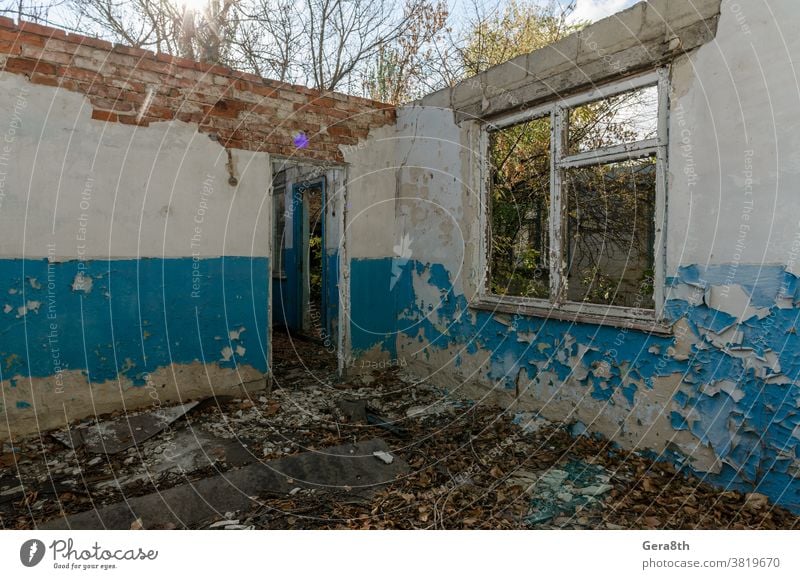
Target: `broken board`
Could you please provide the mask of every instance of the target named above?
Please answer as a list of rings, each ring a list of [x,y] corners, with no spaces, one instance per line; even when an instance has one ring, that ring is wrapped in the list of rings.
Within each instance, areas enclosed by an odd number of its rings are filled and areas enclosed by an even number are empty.
[[[89,452],[99,454],[115,454],[145,441],[158,433],[196,407],[200,403],[198,401],[138,414],[125,415],[111,420],[103,421],[88,425],[80,425],[65,432],[54,433],[53,437],[65,445],[74,449],[82,446]]]
[[[133,498],[121,503],[46,522],[39,528],[52,530],[121,529],[127,530],[140,518],[143,528],[189,528],[215,515],[248,509],[258,495],[285,495],[296,487],[316,489],[320,491],[343,491],[359,496],[369,496],[381,486],[391,483],[399,476],[408,472],[408,465],[397,456],[388,464],[374,456],[375,452],[392,452],[382,439],[371,439],[367,441],[303,453],[264,463],[257,463],[213,477],[177,486],[161,492]]]

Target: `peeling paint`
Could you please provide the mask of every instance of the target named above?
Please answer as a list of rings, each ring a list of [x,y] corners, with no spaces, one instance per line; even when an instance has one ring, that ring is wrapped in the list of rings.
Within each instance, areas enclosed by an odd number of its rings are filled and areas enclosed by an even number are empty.
[[[86,275],[81,271],[75,275],[71,287],[73,292],[82,292],[87,294],[92,291],[93,281],[91,277]]]
[[[798,375],[800,371],[800,338],[791,330],[800,316],[800,309],[787,310],[777,306],[779,284],[740,284],[745,297],[735,294],[734,301],[710,300],[723,309],[715,310],[707,303],[673,299],[668,302],[674,336],[656,336],[634,331],[521,316],[511,316],[470,309],[465,296],[455,293],[444,266],[411,261],[390,298],[382,294],[380,306],[388,312],[382,319],[381,332],[359,336],[358,327],[352,333],[370,347],[378,346],[389,355],[413,358],[409,368],[419,371],[432,363],[450,367],[457,356],[470,380],[511,392],[510,399],[527,401],[535,411],[555,412],[563,420],[577,411],[590,430],[603,432],[652,451],[719,484],[762,492],[792,509],[800,507],[800,486],[789,473],[800,451],[796,434],[800,421]],[[717,292],[714,269],[693,268],[690,273]],[[380,271],[390,267],[390,260],[370,260],[370,265],[360,264],[355,270]],[[768,280],[782,279],[783,269],[776,266],[774,271],[762,267]],[[431,300],[436,298],[440,304],[431,312]],[[359,287],[352,287],[353,295],[361,294]],[[356,282],[379,278],[374,274]],[[668,282],[681,285],[682,277]]]

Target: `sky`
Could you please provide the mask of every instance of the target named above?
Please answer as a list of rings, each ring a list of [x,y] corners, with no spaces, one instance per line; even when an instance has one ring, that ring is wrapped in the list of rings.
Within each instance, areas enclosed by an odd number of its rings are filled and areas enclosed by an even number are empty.
[[[625,9],[635,4],[639,0],[578,0],[575,11],[571,14],[570,19],[574,21],[595,21]]]
[[[569,22],[593,22],[628,8],[641,0],[577,0],[576,8],[569,18]],[[455,17],[473,12],[476,2],[485,12],[501,11],[507,0],[449,0],[451,12]],[[568,5],[571,0],[555,0],[563,6]],[[549,0],[532,0],[544,5],[548,4]]]

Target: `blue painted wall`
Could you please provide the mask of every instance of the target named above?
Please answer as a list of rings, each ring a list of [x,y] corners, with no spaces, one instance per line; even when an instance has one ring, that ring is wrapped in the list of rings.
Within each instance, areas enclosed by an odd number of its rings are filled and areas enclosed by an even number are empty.
[[[707,331],[721,332],[737,322],[737,318],[708,306],[708,300],[671,299],[666,306],[671,323],[684,318],[695,344],[687,357],[670,354],[677,338],[655,336],[632,330],[515,315],[503,324],[493,313],[470,309],[464,296],[453,291],[449,273],[443,265],[387,259],[353,260],[351,280],[352,312],[351,332],[354,356],[377,347],[394,359],[398,356],[398,335],[413,339],[423,359],[443,348],[455,346],[464,356],[487,351],[491,359],[486,374],[487,388],[497,384],[513,390],[520,369],[531,380],[544,372],[556,374],[558,380],[580,385],[575,400],[587,395],[598,401],[614,405],[617,392],[633,408],[641,384],[652,389],[654,377],[680,375],[682,384],[673,395],[672,429],[688,430],[723,462],[719,474],[696,473],[707,480],[726,487],[764,493],[774,501],[800,512],[800,421],[800,339],[796,330],[800,320],[800,282],[780,266],[686,267],[668,282],[672,290],[691,288],[701,296],[710,289],[739,284],[751,297],[751,305],[763,311],[737,325],[742,333],[740,343],[721,345],[708,338]],[[440,292],[440,302],[427,303],[413,291],[412,271]],[[692,471],[690,458],[672,449],[659,456]],[[737,384],[735,392],[728,392],[713,386],[723,380]],[[568,357],[581,356],[581,372],[577,372]],[[386,291],[386,280],[394,279],[391,291]],[[461,355],[452,362],[459,367]]]
[[[80,369],[93,382],[112,380],[121,374],[143,386],[145,373],[174,364],[201,362],[227,367],[248,365],[266,373],[269,265],[268,258],[225,257],[221,258],[131,259],[54,262],[26,259],[0,259],[0,309],[0,369],[4,388],[14,388],[14,376],[48,377],[54,374],[54,352],[56,348],[63,371]],[[226,345],[235,351],[228,361],[221,360],[221,352]],[[237,340],[229,339],[229,331],[245,328]],[[235,353],[238,345],[245,349],[242,355]]]

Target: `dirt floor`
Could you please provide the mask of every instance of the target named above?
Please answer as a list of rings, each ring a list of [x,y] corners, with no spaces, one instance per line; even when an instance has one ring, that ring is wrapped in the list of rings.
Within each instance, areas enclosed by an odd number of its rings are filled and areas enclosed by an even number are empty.
[[[616,450],[609,442],[577,433],[574,425],[550,423],[533,414],[513,414],[494,407],[454,399],[431,384],[417,382],[401,368],[374,371],[371,375],[347,381],[336,378],[336,359],[317,343],[276,333],[273,346],[275,380],[271,394],[261,392],[245,399],[209,399],[189,409],[154,435],[119,452],[99,449],[88,438],[80,443],[66,436],[67,429],[5,444],[0,453],[0,528],[33,528],[109,505],[129,505],[138,498],[236,471],[249,465],[323,454],[327,448],[375,439],[384,441],[389,450],[374,452],[366,466],[398,468],[391,480],[362,492],[348,484],[333,484],[297,485],[286,475],[280,485],[248,491],[248,506],[234,511],[215,512],[201,520],[160,525],[166,527],[233,529],[381,529],[542,528],[593,529],[798,528],[798,517],[769,503],[762,495],[720,490],[641,456]],[[85,424],[84,432],[101,431],[119,417],[105,416]],[[131,528],[152,527],[140,518],[132,521]]]

